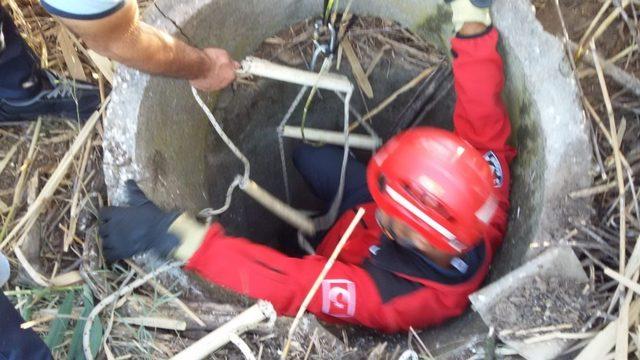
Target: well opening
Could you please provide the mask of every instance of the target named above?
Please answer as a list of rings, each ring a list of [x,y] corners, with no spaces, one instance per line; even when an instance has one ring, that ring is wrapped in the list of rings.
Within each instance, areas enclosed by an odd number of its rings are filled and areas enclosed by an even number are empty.
[[[589,153],[587,131],[577,102],[575,84],[561,69],[565,66],[560,45],[539,27],[526,0],[497,0],[493,9],[495,23],[503,35],[501,50],[504,55],[507,83],[504,94],[513,124],[513,142],[520,154],[513,167],[512,211],[508,236],[494,263],[490,279],[496,279],[512,270],[533,254],[530,243],[553,239],[552,229],[561,228],[567,217],[579,215],[581,210],[567,205],[565,193],[588,184]],[[112,198],[117,204],[125,179],[138,178],[145,191],[164,206],[185,209],[195,214],[204,207],[221,207],[227,186],[243,168],[221,142],[191,96],[186,82],[149,76],[121,67],[106,125],[105,171]],[[145,15],[147,21],[202,47],[213,44],[228,49],[238,60],[254,53],[265,38],[319,13],[322,1],[268,0],[232,1],[195,0],[182,2],[159,0]],[[206,98],[228,134],[251,160],[253,179],[280,198],[285,198],[275,129],[300,87],[267,80],[258,80],[255,87],[242,87]],[[356,14],[381,17],[397,22],[437,45],[444,54],[452,32],[448,7],[436,0],[370,0],[365,2],[355,0],[352,11]],[[241,192],[235,192],[232,208],[219,219],[230,233],[277,246],[272,239],[281,239],[294,232]],[[485,331],[478,316],[471,313],[424,334],[429,344],[461,344],[474,339]],[[375,98],[367,102],[373,107],[420,72],[398,64],[381,64],[372,75]],[[316,99],[308,120],[315,127],[338,129],[342,116],[342,103],[333,93],[323,92],[323,100]],[[373,125],[385,141],[393,132],[387,121],[395,121],[414,92],[410,90],[374,119]],[[320,209],[287,156],[294,206],[306,209]],[[454,93],[448,93],[424,118],[424,125],[451,127]],[[355,94],[352,107],[362,113],[366,112],[360,96]],[[285,140],[286,154],[300,141]],[[351,77],[348,63],[343,59],[341,72]],[[301,108],[292,117],[293,125],[299,125]],[[367,152],[359,152],[357,156],[366,161]],[[565,97],[561,100],[554,91]]]
[[[250,84],[223,91],[215,100],[214,115],[225,124],[225,129],[251,162],[252,179],[279,198],[286,199],[285,189],[278,138],[276,129],[300,90],[300,86],[268,79],[257,79]],[[234,197],[231,208],[217,219],[227,228],[230,233],[274,246],[295,244],[295,230],[239,191]],[[388,50],[373,70],[369,78],[374,91],[374,98],[368,99],[358,93],[350,101],[352,109],[359,114],[364,114],[414,78],[423,70],[420,65],[407,62],[401,54]],[[226,185],[231,182],[234,176],[242,171],[238,160],[211,130],[206,140],[205,161],[205,190],[210,207],[218,207],[225,201]],[[315,96],[306,119],[306,127],[338,131],[343,127],[344,108],[342,100],[335,94],[329,91],[321,91],[319,96]],[[294,207],[320,213],[326,210],[325,206],[313,196],[292,163],[292,152],[304,141],[284,138],[285,167],[291,195],[291,202]],[[429,108],[416,125],[427,125],[451,128],[453,104],[455,96],[452,86],[452,76],[447,65],[441,67],[442,90],[433,96],[435,101],[428,103]],[[399,121],[407,111],[407,105],[417,92],[429,85],[431,81],[401,95],[371,122],[371,126],[384,142],[405,125]],[[305,68],[300,51],[304,53],[305,60],[310,60],[313,49],[310,40],[303,43],[304,49],[296,47],[291,49],[262,44],[255,55],[267,59],[286,56],[282,52],[293,52],[296,56],[293,61]],[[296,109],[288,122],[289,126],[301,126],[306,95]],[[344,74],[355,84],[351,68],[347,60],[343,58],[340,69],[331,71]],[[363,163],[367,163],[372,153],[366,150],[352,149],[352,153]],[[313,18],[292,26],[302,33],[312,29]],[[375,23],[383,20],[372,18],[362,18],[358,20],[368,24],[364,27],[379,29]],[[374,55],[368,53],[361,66],[368,68]],[[361,127],[353,133],[368,135]],[[286,28],[277,35],[285,36],[290,28]],[[439,50],[433,48],[430,52],[440,57]],[[356,121],[352,113],[349,121]],[[426,65],[435,69],[438,65]]]

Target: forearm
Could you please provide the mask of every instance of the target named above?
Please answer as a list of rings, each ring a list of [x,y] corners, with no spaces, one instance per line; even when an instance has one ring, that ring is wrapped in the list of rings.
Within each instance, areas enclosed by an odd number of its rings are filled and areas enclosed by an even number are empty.
[[[95,51],[116,61],[148,73],[191,80],[204,76],[212,67],[211,61],[204,51],[190,46],[166,33],[140,21],[139,10],[135,1],[129,0],[120,10],[104,18],[92,20],[82,20],[67,18],[59,18],[69,29],[86,42],[88,46]]]
[[[213,225],[209,230],[201,246],[187,263],[186,268],[195,272],[204,278],[218,285],[249,297],[270,301],[279,315],[290,316],[295,315],[327,262],[327,258],[315,255],[302,258],[290,257],[266,246],[253,243],[247,239],[230,237],[225,235],[220,225]],[[362,267],[337,261],[332,266],[321,285],[308,305],[307,311],[326,321],[351,323],[390,332],[408,329],[410,320],[402,318],[391,309],[387,310],[380,297],[375,283]]]
[[[99,41],[88,41],[89,46],[96,49],[104,55],[118,62],[147,73],[191,80],[203,76],[211,66],[210,60],[204,52],[144,23],[140,22],[126,35],[119,41],[104,44]]]
[[[455,131],[478,149],[500,151],[505,149],[511,129],[507,112],[501,96],[504,84],[503,61],[497,50],[497,45],[499,37],[496,29],[490,29],[482,33],[474,33],[471,37],[460,34],[452,40],[452,49],[455,55],[453,67],[457,100],[454,115],[454,121]]]

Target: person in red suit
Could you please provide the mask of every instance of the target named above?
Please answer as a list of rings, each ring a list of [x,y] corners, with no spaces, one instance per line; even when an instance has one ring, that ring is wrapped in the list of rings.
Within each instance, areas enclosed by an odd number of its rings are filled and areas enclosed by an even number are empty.
[[[103,239],[104,253],[111,260],[126,258],[143,251],[154,250],[161,255],[186,260],[186,268],[214,283],[250,297],[269,300],[280,315],[294,316],[359,207],[367,210],[307,309],[323,321],[356,324],[387,332],[395,332],[434,325],[463,313],[469,304],[468,296],[481,285],[506,231],[509,205],[510,163],[516,152],[507,143],[511,130],[509,118],[501,97],[504,81],[502,58],[497,50],[499,36],[490,19],[487,1],[456,0],[451,2],[457,34],[452,40],[453,66],[457,99],[454,115],[455,132],[426,127],[410,129],[392,138],[373,157],[366,167],[354,159],[349,160],[340,218],[316,244],[316,254],[299,258],[291,257],[268,247],[226,234],[222,226],[216,223],[207,228],[183,214],[162,211],[146,197],[133,181],[127,182],[129,206],[103,208],[100,233]],[[336,148],[303,146],[295,151],[294,162],[317,196],[329,202],[335,195],[340,172],[341,151]]]

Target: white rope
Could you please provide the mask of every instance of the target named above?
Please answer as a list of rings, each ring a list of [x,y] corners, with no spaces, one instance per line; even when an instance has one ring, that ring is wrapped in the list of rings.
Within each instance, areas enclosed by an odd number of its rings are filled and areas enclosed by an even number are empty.
[[[245,359],[250,360],[256,360],[256,359],[248,345],[235,333],[231,333],[229,336],[230,341],[240,350],[243,355]]]
[[[378,134],[368,122],[364,121],[362,115],[358,111],[351,107],[350,108],[350,112],[356,119],[362,128],[364,128],[367,133],[379,143],[382,143],[382,141]],[[345,97],[340,93],[336,91],[335,94],[345,103]],[[372,154],[375,153],[376,150],[372,150]]]
[[[230,207],[233,191],[239,186],[245,185],[249,182],[250,170],[250,164],[248,160],[229,138],[219,124],[194,87],[191,87],[192,93],[196,101],[203,111],[218,134],[224,142],[237,158],[241,160],[244,166],[244,173],[242,177],[236,177],[229,187],[227,191],[224,205],[218,209],[214,209],[208,208],[201,211],[200,215],[207,218],[224,213]]]
[[[227,190],[224,204],[221,208],[217,209],[208,208],[204,209],[199,213],[199,217],[207,219],[210,224],[209,219],[214,216],[220,215],[228,210],[231,204],[233,191],[243,182],[243,177],[237,176],[231,184]]]
[[[284,150],[284,144],[283,135],[284,129],[292,115],[295,110],[299,104],[304,95],[309,88],[308,86],[303,86],[293,102],[290,106],[287,112],[283,118],[277,129],[277,135],[278,139],[280,156],[283,179],[285,190],[286,199],[288,204],[291,204],[290,193],[290,189],[288,179],[288,175],[286,163],[286,156]]]
[[[345,141],[343,149],[343,157],[342,161],[339,185],[337,193],[328,212],[324,215],[315,219],[314,222],[316,229],[320,231],[325,230],[332,226],[337,218],[339,209],[343,196],[346,171],[349,153],[349,114],[350,102],[353,92],[351,91],[346,94],[346,97],[344,103],[344,119],[343,130],[345,138]]]

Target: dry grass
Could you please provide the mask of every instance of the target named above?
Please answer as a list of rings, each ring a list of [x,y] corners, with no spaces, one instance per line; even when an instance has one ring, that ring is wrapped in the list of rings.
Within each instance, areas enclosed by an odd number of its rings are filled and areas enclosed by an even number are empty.
[[[620,74],[629,79],[636,81],[640,63],[637,52],[638,17],[635,6],[628,1],[607,1],[601,7],[594,4],[582,4],[560,7],[557,1],[547,1],[543,6],[556,7],[563,30],[561,34],[573,58],[574,71],[580,86],[586,115],[591,122],[593,131],[593,150],[598,166],[594,174],[594,187],[583,192],[570,193],[572,198],[593,196],[592,221],[585,224],[575,224],[576,228],[569,231],[570,236],[567,241],[583,259],[583,265],[590,276],[596,311],[583,329],[584,339],[571,349],[571,353],[583,359],[598,359],[613,356],[617,359],[623,359],[637,351],[634,335],[636,328],[629,329],[630,321],[637,319],[637,305],[633,302],[636,296],[625,284],[637,283],[640,257],[640,211],[638,201],[638,185],[637,176],[640,158],[640,123],[637,96],[631,91],[628,83],[620,82]],[[570,18],[576,10],[589,12],[587,30],[580,31],[571,27],[567,28],[567,23],[575,23],[575,19]],[[618,277],[605,274],[624,274],[624,281]],[[579,43],[578,49],[572,46],[572,42]],[[579,351],[588,344],[587,350]]]
[[[30,327],[40,333],[53,351],[54,358],[71,358],[82,353],[82,332],[83,320],[98,302],[144,274],[118,265],[109,268],[102,262],[99,252],[95,218],[96,210],[107,202],[102,169],[102,128],[97,113],[87,126],[71,120],[42,119],[30,126],[0,128],[0,209],[1,217],[0,248],[10,259],[13,269],[19,269],[5,289],[25,319],[24,327]],[[158,312],[157,307],[177,300],[173,292],[154,284],[140,289],[120,300],[118,310],[108,309],[92,328],[93,342],[97,342],[96,334],[110,332],[103,343],[93,345],[104,350],[108,358],[130,355],[134,358],[168,358],[191,341],[173,337],[163,339],[153,328],[134,324],[159,322],[158,318],[168,318],[166,311]],[[101,86],[104,94],[109,92],[111,63],[87,50],[82,43],[43,10],[36,0],[2,0],[3,7],[9,10],[26,41],[40,58],[42,65],[68,77],[92,82]],[[183,304],[174,312],[183,313],[189,309]],[[198,318],[194,313],[186,318]],[[166,327],[167,321],[159,321]]]

